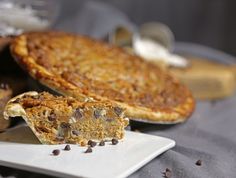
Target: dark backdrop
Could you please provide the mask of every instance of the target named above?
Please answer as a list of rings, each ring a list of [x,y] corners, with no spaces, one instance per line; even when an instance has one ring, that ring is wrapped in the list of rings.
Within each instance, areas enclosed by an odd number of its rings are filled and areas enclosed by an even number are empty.
[[[105,2],[114,6],[123,11],[131,20],[133,22],[138,25],[150,21],[159,21],[168,25],[175,34],[176,40],[198,43],[213,47],[235,55],[236,55],[236,34],[235,36],[236,28],[236,0],[96,0],[99,1]],[[63,5],[61,10],[72,16],[76,12],[84,1],[82,0],[62,0]]]

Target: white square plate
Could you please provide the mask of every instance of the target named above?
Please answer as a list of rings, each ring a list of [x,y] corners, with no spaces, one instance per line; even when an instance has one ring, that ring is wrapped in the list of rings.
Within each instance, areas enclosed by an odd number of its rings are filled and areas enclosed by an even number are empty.
[[[71,145],[71,151],[64,151],[63,149],[66,145],[51,145],[31,144],[19,143],[0,141],[0,165],[36,172],[61,177],[97,177],[101,178],[118,177],[126,177],[160,154],[175,146],[175,141],[166,138],[155,136],[134,132],[126,131],[126,135],[124,140],[120,141],[118,145],[112,145],[108,142],[105,146],[97,146],[93,148],[93,152],[85,154],[86,147],[80,147],[76,145]],[[60,155],[56,156],[51,155],[52,149],[61,149]]]

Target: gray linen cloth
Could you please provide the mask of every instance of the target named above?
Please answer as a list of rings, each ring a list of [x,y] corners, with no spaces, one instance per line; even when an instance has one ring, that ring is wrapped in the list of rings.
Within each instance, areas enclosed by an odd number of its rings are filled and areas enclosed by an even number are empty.
[[[149,134],[167,137],[175,140],[177,144],[174,148],[157,157],[146,165],[131,175],[130,178],[152,178],[162,177],[162,172],[167,168],[172,169],[172,177],[181,178],[205,178],[209,177],[216,178],[231,178],[236,177],[236,95],[225,99],[212,102],[197,102],[196,110],[192,116],[186,123],[168,126],[137,123],[131,123],[132,129],[138,129],[142,132]],[[58,21],[55,26],[55,28],[73,32],[77,32],[98,38],[102,38],[118,25],[125,25],[131,28],[136,28],[123,13],[111,6],[96,2],[87,1],[80,4],[77,12],[70,13],[64,9]],[[234,63],[235,59],[234,57],[219,51],[199,45],[186,43],[176,43],[175,51],[181,53],[186,53],[219,61],[230,64]],[[22,177],[42,177],[43,175],[4,167],[0,167],[0,173],[5,176]],[[195,162],[200,159],[202,160],[202,166],[196,166]]]

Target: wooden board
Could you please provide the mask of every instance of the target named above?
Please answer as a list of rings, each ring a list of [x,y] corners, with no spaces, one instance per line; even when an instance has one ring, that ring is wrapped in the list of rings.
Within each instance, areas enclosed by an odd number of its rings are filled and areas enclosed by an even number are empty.
[[[235,87],[236,87],[235,83],[236,79],[236,65],[234,66],[226,65],[204,59],[190,57],[187,58],[189,59],[191,64],[188,68],[184,69],[176,68],[167,68],[171,70],[172,74],[179,78],[182,82],[188,86],[193,93],[194,97],[198,99],[217,99],[230,96],[235,92]]]

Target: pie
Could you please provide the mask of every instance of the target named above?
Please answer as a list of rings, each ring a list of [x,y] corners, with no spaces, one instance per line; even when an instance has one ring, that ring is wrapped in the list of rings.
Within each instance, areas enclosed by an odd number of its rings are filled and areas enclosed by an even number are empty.
[[[194,109],[195,103],[193,98],[191,92],[174,77],[167,72],[155,65],[143,60],[142,58],[129,54],[122,49],[88,37],[61,32],[33,32],[23,34],[15,38],[11,45],[11,52],[18,64],[40,83],[61,94],[74,97],[81,101],[90,98],[97,101],[108,101],[126,109],[125,115],[131,119],[137,119],[154,122],[163,123],[176,123],[185,121],[190,116]]]
[[[67,143],[80,144],[81,146],[85,146],[89,140],[99,140],[122,139],[124,136],[124,129],[128,124],[128,119],[124,117],[124,110],[116,105],[114,105],[109,102],[80,102],[73,97],[57,96],[44,92],[40,93],[31,91],[24,93],[13,98],[6,105],[4,113],[4,118],[7,119],[17,117],[22,117],[37,137],[42,144],[56,144]]]

